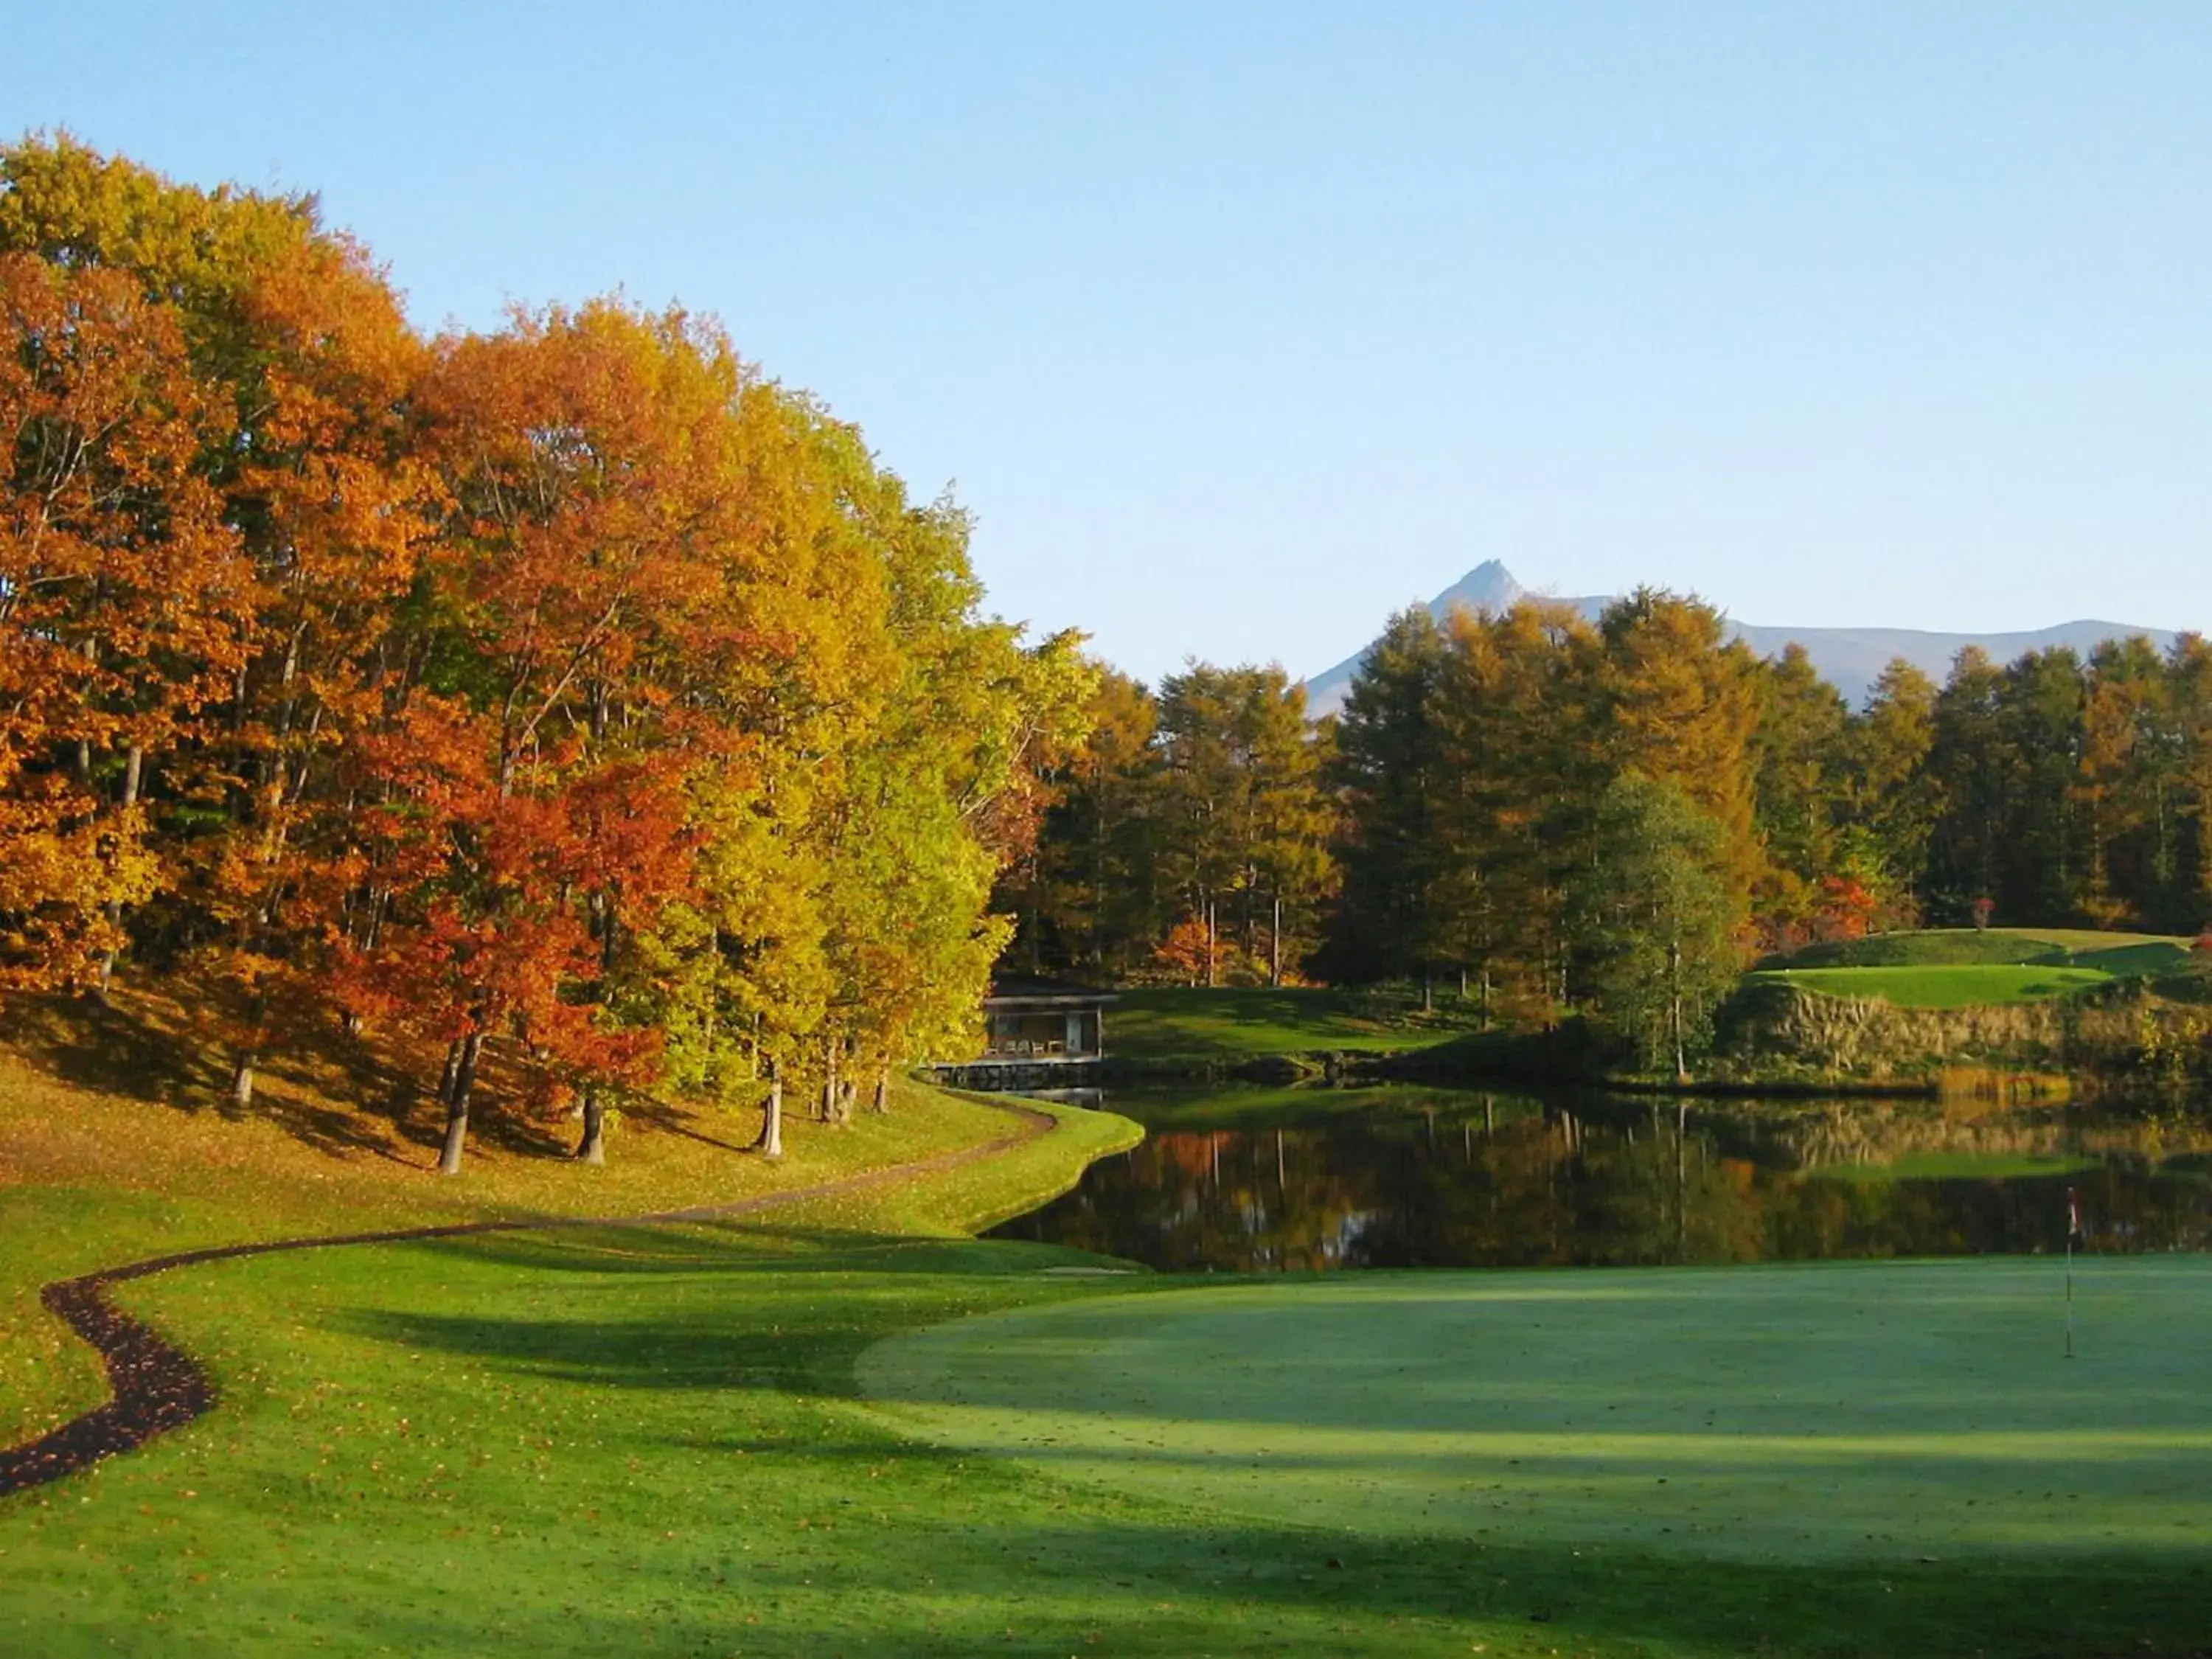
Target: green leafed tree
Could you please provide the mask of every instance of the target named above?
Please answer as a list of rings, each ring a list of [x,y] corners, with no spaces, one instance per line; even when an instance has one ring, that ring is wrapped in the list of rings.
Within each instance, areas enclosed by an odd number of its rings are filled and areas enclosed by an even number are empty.
[[[1440,826],[1449,781],[1436,702],[1449,653],[1445,633],[1425,608],[1412,607],[1395,615],[1364,658],[1339,720],[1334,769],[1345,811],[1339,848],[1343,883],[1327,956],[1332,973],[1350,979],[1429,975],[1450,952],[1450,920],[1443,893],[1447,875]]]
[[[1646,1067],[1670,1066],[1678,1077],[1709,1037],[1712,1012],[1734,982],[1741,964],[1736,937],[1745,918],[1744,906],[1730,878],[1726,829],[1675,784],[1627,772],[1609,785],[1600,805],[1592,863],[1576,879],[1569,897],[1585,1004],[1601,1027],[1635,1052]]]

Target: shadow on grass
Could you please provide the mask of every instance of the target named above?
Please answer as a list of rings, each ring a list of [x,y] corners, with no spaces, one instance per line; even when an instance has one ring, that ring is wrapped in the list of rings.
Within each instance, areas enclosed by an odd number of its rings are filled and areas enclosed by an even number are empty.
[[[623,1561],[617,1608],[565,1595],[496,1610],[470,1602],[424,1610],[415,1598],[357,1598],[345,1610],[350,1639],[422,1654],[509,1649],[536,1640],[544,1651],[694,1653],[732,1650],[845,1654],[1292,1653],[1395,1655],[1419,1652],[1585,1653],[1940,1659],[2087,1659],[2090,1655],[2203,1659],[2207,1571],[2126,1557],[1816,1565],[1705,1561],[1599,1546],[1495,1544],[1441,1537],[1386,1540],[1115,1502],[990,1468],[918,1456],[889,1439],[836,1452],[857,1495],[804,1534],[741,1528],[757,1541],[738,1555],[724,1533]],[[778,1467],[824,1457],[804,1443],[750,1441],[719,1477],[771,1492]]]
[[[195,1115],[208,1113],[233,1121],[266,1121],[308,1147],[335,1158],[374,1157],[411,1166],[425,1163],[441,1140],[444,1112],[406,1057],[392,1047],[344,1036],[295,1010],[281,1012],[258,1067],[252,1105],[241,1110],[233,1103],[231,1059],[211,1033],[213,999],[196,1013],[190,986],[167,992],[119,982],[109,1001],[63,995],[22,998],[0,1009],[0,1040],[47,1073],[76,1087]],[[511,1063],[495,1048],[488,1051],[471,1139],[504,1152],[541,1157],[565,1156],[570,1149],[562,1136],[514,1106],[527,1092]],[[681,1114],[666,1109],[653,1119],[655,1127],[722,1146],[681,1126]]]
[[[23,998],[0,1006],[0,1039],[43,1069],[76,1086],[195,1113],[214,1108],[228,1085],[228,1077],[187,1035],[144,1006],[120,1000],[104,1005],[92,999],[56,995]]]
[[[476,1265],[569,1276],[580,1297],[573,1316],[353,1310],[333,1319],[334,1329],[414,1352],[435,1351],[511,1366],[541,1377],[614,1389],[721,1390],[761,1387],[838,1397],[859,1397],[852,1368],[860,1352],[884,1335],[968,1313],[1084,1293],[1139,1289],[1146,1279],[1116,1276],[1077,1288],[1040,1270],[1064,1261],[1090,1260],[1076,1252],[977,1240],[924,1240],[862,1232],[787,1232],[765,1240],[763,1230],[711,1224],[676,1229],[616,1228],[493,1235],[409,1246]],[[608,1317],[591,1281],[677,1275],[747,1281],[744,1294],[719,1299],[710,1317]],[[762,1245],[781,1241],[790,1253],[766,1254]]]
[[[623,1116],[650,1126],[658,1131],[684,1138],[732,1154],[750,1155],[758,1151],[754,1144],[711,1136],[692,1126],[698,1115],[662,1102],[628,1100],[623,1107]]]
[[[431,1240],[409,1249],[526,1271],[590,1276],[696,1274],[718,1276],[809,1273],[987,1271],[963,1259],[958,1253],[977,1248],[964,1241],[917,1241],[910,1237],[852,1230],[809,1230],[713,1220],[653,1225],[562,1226],[556,1230],[494,1233],[456,1240]]]
[[[1521,1627],[1546,1650],[1659,1651],[1695,1654],[2069,1656],[2208,1654],[2203,1617],[2212,1588],[2207,1571],[2116,1555],[2093,1559],[1815,1565],[1705,1561],[1592,1546],[1485,1544],[1462,1539],[1381,1539],[1164,1510],[1152,1523],[1121,1517],[969,1528],[957,1547],[927,1550],[927,1589],[914,1562],[890,1551],[839,1565],[838,1589],[860,1598],[912,1593],[940,1605],[977,1607],[977,1634],[1011,1626],[1039,1646],[1097,1628],[1112,1652],[1218,1650],[1240,1603],[1262,1622],[1240,1621],[1249,1650],[1398,1653],[1423,1644],[1410,1621],[1491,1621]],[[1089,1600],[1081,1618],[1024,1615],[1022,1596]],[[911,1626],[884,1635],[886,1648],[919,1634]],[[775,1580],[763,1563],[756,1581]]]

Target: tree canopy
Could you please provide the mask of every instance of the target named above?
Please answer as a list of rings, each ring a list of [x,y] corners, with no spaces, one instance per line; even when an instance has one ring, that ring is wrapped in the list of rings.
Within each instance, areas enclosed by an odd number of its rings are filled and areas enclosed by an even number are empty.
[[[321,226],[313,199],[193,189],[61,138],[0,149],[0,986],[100,991],[123,957],[204,973],[228,1024],[241,1103],[283,1000],[408,1030],[443,1047],[447,1169],[458,1169],[483,1048],[502,1044],[541,1105],[581,1099],[593,1156],[607,1099],[663,1085],[757,1099],[771,1075],[815,1085],[825,1115],[849,1111],[856,1078],[968,1043],[1006,925],[988,908],[994,878],[1029,853],[1047,773],[1085,732],[1095,677],[1067,636],[1034,644],[982,613],[963,513],[950,501],[916,504],[848,426],[745,362],[712,320],[607,300],[514,313],[499,330],[421,337],[366,252]]]

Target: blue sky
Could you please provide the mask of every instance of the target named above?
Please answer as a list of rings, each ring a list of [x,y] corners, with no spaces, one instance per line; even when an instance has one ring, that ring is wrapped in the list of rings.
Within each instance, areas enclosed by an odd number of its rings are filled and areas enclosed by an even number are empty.
[[[1103,654],[1149,678],[1193,655],[1316,672],[1364,644],[1386,613],[1495,556],[1532,586],[1577,594],[1650,582],[1698,591],[1752,623],[2000,629],[2086,616],[2212,630],[2212,7],[2197,4],[1243,4],[283,5],[78,3],[15,9],[0,61],[0,132],[58,125],[185,179],[308,189],[386,260],[422,325],[495,323],[502,307],[608,291],[719,313],[749,358],[828,400],[923,495],[956,480],[994,609],[1044,627],[1084,626]]]

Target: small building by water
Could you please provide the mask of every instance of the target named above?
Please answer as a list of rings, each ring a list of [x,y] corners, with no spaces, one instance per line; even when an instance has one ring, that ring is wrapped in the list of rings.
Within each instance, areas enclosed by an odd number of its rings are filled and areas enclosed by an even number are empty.
[[[948,1080],[968,1086],[998,1087],[1036,1086],[1050,1082],[1071,1083],[1105,1056],[1105,1010],[1117,1000],[1112,993],[1070,982],[1040,979],[1000,977],[994,981],[984,1000],[985,1047],[978,1059],[937,1067]]]

